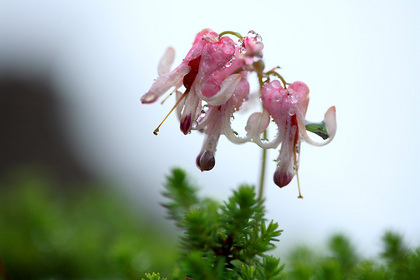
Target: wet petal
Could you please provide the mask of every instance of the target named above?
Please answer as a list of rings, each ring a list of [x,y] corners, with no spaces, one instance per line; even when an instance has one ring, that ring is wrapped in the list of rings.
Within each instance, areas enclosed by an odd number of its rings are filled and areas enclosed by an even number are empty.
[[[215,157],[214,157],[221,132],[222,124],[222,120],[223,112],[217,107],[211,106],[208,111],[209,117],[211,121],[205,129],[206,136],[201,150],[196,160],[196,164],[201,171],[206,171],[210,170],[214,167],[215,163]]]
[[[158,67],[158,72],[159,76],[163,76],[162,75],[167,73],[170,72],[170,68],[174,60],[175,56],[175,51],[172,47],[168,47],[165,52],[160,61]]]
[[[153,103],[162,95],[166,92],[172,87],[178,84],[179,81],[182,80],[185,75],[190,71],[190,67],[186,64],[182,64],[179,66],[171,72],[170,72],[158,77],[152,85],[150,89],[146,94],[141,97],[141,102],[144,104]]]
[[[232,96],[237,86],[243,77],[239,74],[233,74],[225,79],[222,84],[219,92],[216,93],[216,94],[209,98],[202,95],[201,96],[202,99],[210,104],[210,105],[217,106],[221,105],[226,103],[228,99]],[[201,94],[201,92],[198,93]]]
[[[200,115],[202,108],[202,103],[198,96],[197,96],[198,95],[193,92],[195,91],[189,93],[185,99],[185,103],[180,117],[180,123],[181,130],[184,134],[188,134],[191,131],[192,125],[198,118]]]
[[[279,156],[277,160],[277,167],[273,178],[276,185],[283,187],[290,183],[293,178],[295,174],[294,167],[294,148],[296,140],[296,132],[297,126],[291,126],[289,130],[286,131],[285,139],[282,144]]]
[[[257,137],[259,138],[261,133],[265,131],[269,124],[270,120],[270,116],[267,110],[265,108],[262,113],[257,112],[252,114],[248,119],[245,129],[247,132],[247,136],[251,138]]]

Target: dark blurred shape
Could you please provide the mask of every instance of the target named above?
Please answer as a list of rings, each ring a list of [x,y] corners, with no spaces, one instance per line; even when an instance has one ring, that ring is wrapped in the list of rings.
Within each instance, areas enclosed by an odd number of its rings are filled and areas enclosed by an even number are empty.
[[[66,138],[63,127],[63,117],[60,111],[59,95],[48,75],[29,76],[8,74],[0,76],[0,178],[22,168],[34,168],[40,170],[58,182],[60,186],[78,183],[84,183],[91,180],[92,176],[77,159],[70,147],[70,143]]]

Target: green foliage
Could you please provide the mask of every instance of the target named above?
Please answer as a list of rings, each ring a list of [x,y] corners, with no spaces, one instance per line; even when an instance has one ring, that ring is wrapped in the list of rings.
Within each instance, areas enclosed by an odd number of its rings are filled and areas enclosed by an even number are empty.
[[[197,196],[197,188],[189,183],[185,174],[181,169],[176,169],[167,177],[166,190],[163,195],[168,198],[169,202],[162,204],[167,208],[169,216],[184,232],[181,241],[183,255],[176,270],[173,275],[173,279],[182,279],[186,277],[197,280],[202,279],[284,279],[280,260],[271,256],[264,254],[275,247],[274,242],[281,233],[277,224],[271,221],[267,226],[265,219],[263,201],[258,199],[253,187],[244,185],[239,187],[224,205],[209,199],[202,199]]]
[[[279,259],[266,253],[273,248],[281,233],[276,222],[264,220],[264,201],[258,199],[252,186],[242,185],[222,204],[213,200],[199,197],[197,193],[198,189],[181,169],[175,169],[167,178],[164,195],[168,200],[163,204],[167,209],[168,215],[182,231],[179,251],[167,234],[154,225],[152,220],[138,214],[135,207],[130,207],[122,197],[104,187],[79,187],[72,191],[65,191],[44,177],[20,174],[12,180],[0,181],[0,280],[39,279],[128,279],[165,280],[168,275],[173,279],[197,280],[202,279],[224,279],[253,280],[257,279],[322,280],[338,279],[351,280],[397,280],[420,279],[420,248],[414,249],[407,246],[400,235],[387,231],[382,238],[383,250],[377,259],[365,259],[358,254],[353,243],[344,235],[335,235],[328,241],[328,252],[315,251],[306,247],[299,247],[292,251],[284,266]],[[162,274],[143,274],[147,271],[158,271]]]
[[[392,232],[386,232],[383,237],[383,245],[384,251],[381,253],[382,261],[364,260],[357,254],[355,248],[344,235],[337,235],[332,237],[329,242],[329,254],[323,255],[306,248],[300,247],[293,251],[287,263],[286,268],[288,279],[297,280],[309,279],[318,280],[348,279],[367,280],[377,280],[394,279],[398,280],[419,279],[420,275],[420,248],[413,250],[407,248],[403,243],[402,237]]]
[[[166,280],[166,278],[161,278],[159,273],[155,273],[149,274],[151,273],[147,273],[145,274],[146,278],[142,278],[142,280]]]
[[[68,191],[39,175],[19,173],[14,179],[0,181],[0,279],[106,279],[139,279],[146,271],[155,270],[168,273],[173,270],[172,266],[177,256],[176,244],[164,234],[160,233],[150,220],[139,214],[136,210],[141,208],[127,205],[126,199],[102,186],[90,187],[82,187],[74,186],[74,190]]]

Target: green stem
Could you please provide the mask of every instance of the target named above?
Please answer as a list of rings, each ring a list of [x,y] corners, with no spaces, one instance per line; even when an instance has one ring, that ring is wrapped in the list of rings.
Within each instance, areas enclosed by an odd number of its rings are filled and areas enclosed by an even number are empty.
[[[266,149],[262,149],[262,160],[260,178],[260,185],[258,199],[261,200],[263,199],[264,185],[265,177],[266,161],[267,155],[267,151]],[[267,137],[267,131],[264,131],[263,136],[265,140]]]
[[[264,187],[265,175],[266,165],[267,151],[266,149],[262,149],[262,160],[260,174],[260,182],[258,199],[261,200],[263,199]],[[260,87],[260,92],[264,84],[263,83],[263,77],[262,73],[260,74],[258,74],[258,78]],[[267,133],[266,129],[263,133],[263,138],[266,139],[267,139]]]
[[[240,33],[232,31],[225,31],[219,34],[219,40],[222,36],[227,35],[233,35],[239,38],[240,39],[244,38],[243,37]]]
[[[279,78],[282,82],[285,89],[287,87],[287,83],[286,82],[282,76],[276,72],[272,70],[270,72],[269,70],[266,74],[267,76],[270,75],[274,75]]]

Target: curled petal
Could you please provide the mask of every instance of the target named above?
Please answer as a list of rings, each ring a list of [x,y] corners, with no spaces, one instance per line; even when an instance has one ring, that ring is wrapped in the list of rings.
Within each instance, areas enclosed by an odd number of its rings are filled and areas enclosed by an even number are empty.
[[[161,75],[168,73],[173,62],[175,57],[175,52],[174,48],[170,47],[168,47],[165,52],[160,61],[158,67],[158,72],[159,76],[163,76]]]
[[[182,80],[185,75],[190,71],[190,67],[186,64],[182,64],[170,72],[158,77],[152,85],[150,89],[146,94],[141,97],[141,102],[144,104],[153,103],[162,95],[166,92],[172,87],[178,84],[180,80]]]
[[[227,100],[231,97],[240,81],[241,81],[242,77],[240,74],[233,74],[226,78],[223,82],[219,91],[214,95],[210,97],[207,97],[203,96],[199,88],[199,86],[197,87],[199,96],[205,101],[209,103],[209,105],[217,106],[226,103]]]
[[[224,119],[223,117],[222,132],[226,137],[227,139],[233,143],[238,144],[242,144],[246,142],[250,141],[251,138],[247,136],[245,137],[241,137],[236,135],[233,131],[232,126],[231,128],[230,118],[231,118],[230,114],[225,114]]]
[[[247,134],[247,138],[252,139],[252,141],[262,148],[265,149],[276,148],[281,142],[283,135],[280,129],[275,138],[270,141],[263,141],[261,138],[261,134],[265,131],[268,126],[270,122],[270,115],[267,109],[264,108],[263,113],[254,113],[249,117],[246,128]]]
[[[261,133],[265,131],[269,124],[270,120],[270,116],[267,110],[265,108],[262,113],[257,112],[252,114],[248,119],[245,129],[247,132],[247,137],[254,138],[259,138]]]
[[[305,128],[304,120],[300,119],[299,122],[300,131],[301,135],[306,142],[313,145],[318,146],[323,146],[327,144],[332,141],[335,136],[337,128],[336,115],[336,110],[335,106],[331,106],[327,111],[324,117],[324,121],[329,137],[327,141],[321,142],[316,142],[314,141],[309,137]]]

